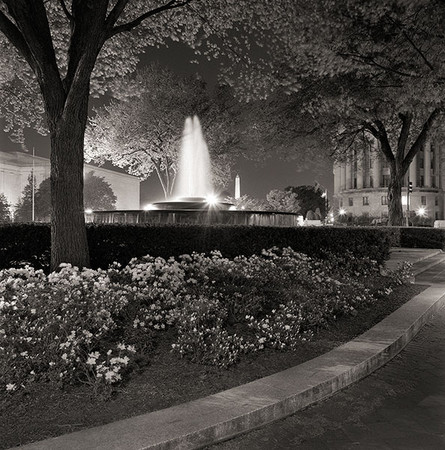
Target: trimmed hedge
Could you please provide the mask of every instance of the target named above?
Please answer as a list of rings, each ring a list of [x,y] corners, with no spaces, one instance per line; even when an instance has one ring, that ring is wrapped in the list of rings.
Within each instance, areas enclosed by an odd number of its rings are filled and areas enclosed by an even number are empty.
[[[429,248],[445,250],[445,229],[421,227],[405,227],[400,229],[400,247],[417,248]]]
[[[211,226],[189,225],[133,225],[111,224],[88,224],[87,229],[92,268],[105,267],[115,261],[126,265],[131,258],[143,256],[147,254],[164,257],[177,256],[195,251],[199,253],[220,250],[223,256],[231,258],[240,255],[260,254],[261,250],[273,247],[289,247],[312,256],[322,256],[325,251],[341,254],[347,250],[351,252],[357,257],[369,257],[381,263],[388,258],[390,248],[398,238],[398,229],[343,227],[301,227],[293,228],[219,225]],[[0,268],[14,267],[25,262],[32,264],[36,268],[46,268],[49,262],[50,232],[49,224],[10,224],[0,228]]]
[[[39,223],[31,224],[11,223],[13,224],[2,224],[0,227],[0,269],[20,266],[24,262],[38,269],[44,269],[49,266],[50,256],[50,225],[45,223],[40,225]]]

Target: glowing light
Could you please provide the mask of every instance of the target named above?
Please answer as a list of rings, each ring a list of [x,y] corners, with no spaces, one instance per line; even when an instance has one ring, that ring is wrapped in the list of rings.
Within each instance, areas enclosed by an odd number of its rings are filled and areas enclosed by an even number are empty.
[[[92,214],[93,212],[93,210],[89,208],[85,210],[85,213],[88,214]]]
[[[339,214],[341,215],[345,215],[346,214],[346,210],[342,208],[339,210]]]
[[[402,195],[402,199],[401,197],[402,202],[402,206],[407,206],[407,201],[408,203],[407,197],[406,195]]]
[[[154,205],[150,203],[150,204],[145,205],[143,209],[145,210],[143,211],[148,211],[156,209]]]
[[[206,203],[208,203],[210,205],[214,205],[218,203],[218,197],[214,194],[208,194],[206,197]]]
[[[419,207],[416,212],[417,215],[422,217],[426,215],[426,208],[424,207]]]
[[[229,210],[237,210],[236,206],[234,205],[233,205],[229,207]]]

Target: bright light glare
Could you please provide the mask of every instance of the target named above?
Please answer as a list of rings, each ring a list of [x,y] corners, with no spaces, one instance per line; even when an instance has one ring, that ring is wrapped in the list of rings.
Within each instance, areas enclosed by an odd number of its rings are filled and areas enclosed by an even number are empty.
[[[234,205],[233,205],[229,207],[229,210],[237,210],[236,206]]]
[[[422,207],[419,207],[416,212],[417,215],[422,217],[426,215],[426,208]]]
[[[339,210],[339,214],[341,215],[345,215],[346,214],[346,210],[342,208]]]
[[[145,210],[143,211],[148,211],[156,209],[153,204],[150,203],[150,204],[145,205],[143,209]]]
[[[87,214],[92,214],[93,212],[93,210],[91,209],[86,209],[85,212]]]
[[[214,194],[208,194],[206,197],[206,203],[208,203],[210,205],[214,205],[218,203],[218,197]]]

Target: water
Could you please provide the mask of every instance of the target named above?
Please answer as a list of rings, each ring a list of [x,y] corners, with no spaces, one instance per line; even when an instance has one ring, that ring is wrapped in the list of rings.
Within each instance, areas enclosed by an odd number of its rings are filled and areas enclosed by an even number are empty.
[[[210,159],[208,148],[203,135],[201,125],[197,116],[192,117],[186,119],[182,138],[175,192],[175,197],[205,197],[213,192],[212,177]]]

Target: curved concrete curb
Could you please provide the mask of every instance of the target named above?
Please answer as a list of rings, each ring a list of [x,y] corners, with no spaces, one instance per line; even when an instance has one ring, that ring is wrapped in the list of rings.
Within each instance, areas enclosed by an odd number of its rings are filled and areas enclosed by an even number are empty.
[[[311,404],[327,397],[373,372],[398,354],[415,335],[432,314],[445,304],[445,285],[436,285],[426,289],[378,324],[357,338],[323,355],[300,365],[250,383],[181,405],[119,421],[106,425],[80,431],[20,447],[29,450],[113,449],[120,450],[165,449],[186,449],[197,448],[223,440],[287,416]]]

